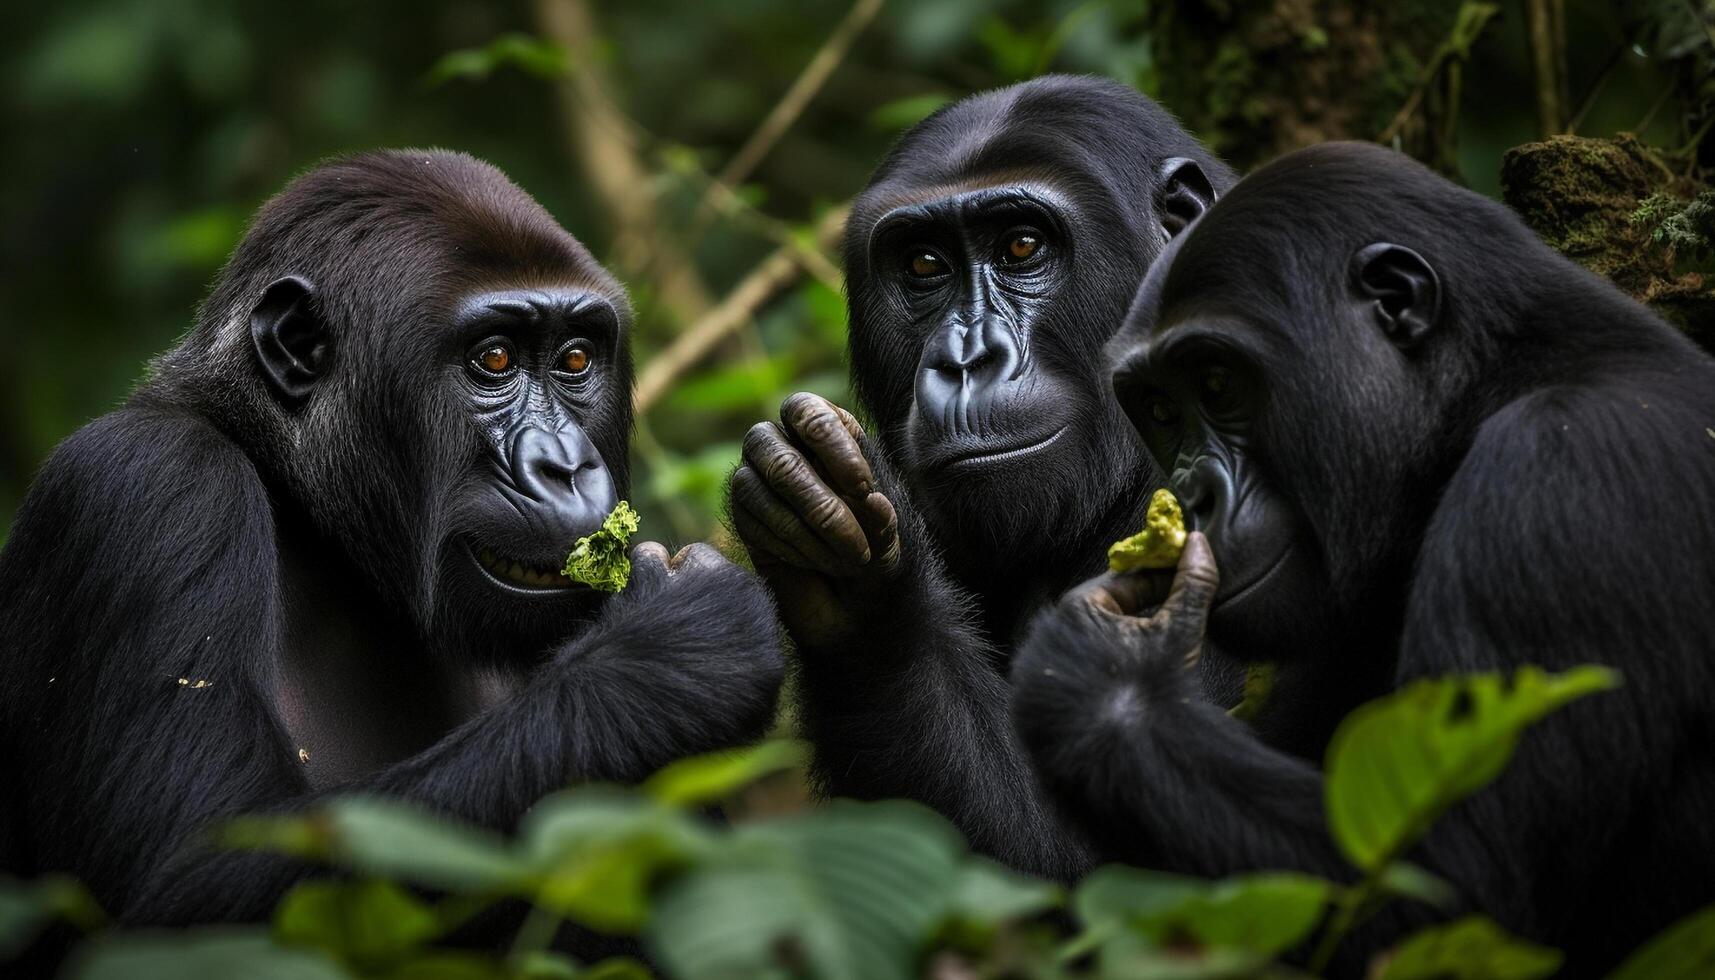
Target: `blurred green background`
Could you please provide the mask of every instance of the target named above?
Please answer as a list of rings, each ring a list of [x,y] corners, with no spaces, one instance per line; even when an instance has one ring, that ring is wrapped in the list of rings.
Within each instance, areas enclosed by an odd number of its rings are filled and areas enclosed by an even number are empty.
[[[123,400],[150,357],[173,343],[255,207],[294,174],[328,155],[381,146],[434,145],[464,150],[498,164],[616,269],[632,288],[640,314],[635,344],[647,385],[637,441],[635,493],[649,536],[684,541],[715,533],[721,485],[745,429],[801,386],[845,399],[844,311],[831,235],[839,210],[898,133],[944,101],[1051,70],[1109,74],[1157,96],[1241,168],[1319,138],[1384,138],[1489,193],[1498,193],[1500,152],[1549,131],[1604,136],[1634,130],[1700,177],[1707,134],[1710,10],[1705,2],[1263,0],[1112,0],[857,0],[634,0],[630,2],[425,0],[290,4],[209,0],[98,0],[63,4],[8,4],[1,21],[5,147],[0,174],[0,536],[38,463],[68,432]]]

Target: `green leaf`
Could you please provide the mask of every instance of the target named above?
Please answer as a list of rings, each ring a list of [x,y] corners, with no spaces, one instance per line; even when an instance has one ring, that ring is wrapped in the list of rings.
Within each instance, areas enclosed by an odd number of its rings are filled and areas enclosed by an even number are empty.
[[[494,957],[469,951],[447,950],[432,950],[415,955],[392,969],[377,973],[365,973],[365,978],[373,977],[377,980],[516,980],[526,974],[509,969]]]
[[[537,880],[532,896],[535,902],[574,920],[604,932],[630,934],[637,932],[649,918],[651,886],[660,875],[689,863],[709,850],[710,836],[691,816],[653,804],[633,794],[593,788],[551,796],[534,807],[521,829],[521,852]]]
[[[173,933],[114,934],[83,947],[70,975],[78,980],[188,980],[241,977],[245,980],[347,980],[352,976],[320,952],[275,946],[266,932],[259,929],[214,928]]]
[[[1531,943],[1513,936],[1485,917],[1469,916],[1447,924],[1418,932],[1403,943],[1386,960],[1377,980],[1530,980],[1551,975],[1559,968],[1562,958],[1560,951]]]
[[[666,406],[677,411],[730,411],[749,408],[774,400],[780,389],[789,383],[796,371],[795,360],[788,356],[750,358],[710,370],[677,386],[667,397]]]
[[[1366,872],[1377,871],[1418,840],[1447,807],[1488,784],[1501,772],[1524,728],[1570,701],[1618,685],[1618,673],[1602,667],[1582,667],[1554,676],[1534,667],[1524,667],[1509,680],[1496,672],[1422,680],[1357,709],[1343,721],[1331,740],[1326,768],[1325,802],[1333,838],[1349,859]]]
[[[564,76],[570,68],[571,62],[567,51],[560,45],[520,33],[510,33],[499,36],[483,47],[457,50],[448,53],[438,60],[425,77],[425,83],[433,87],[455,79],[477,81],[485,79],[497,69],[511,66],[539,79],[554,80]]]
[[[988,859],[972,856],[958,869],[949,895],[944,920],[938,931],[937,945],[976,950],[988,947],[1004,925],[1059,907],[1064,901],[1063,890],[1052,883],[1018,874]]]
[[[404,802],[344,796],[306,814],[289,817],[265,816],[242,817],[229,823],[221,833],[221,842],[233,848],[275,851],[355,870],[368,876],[401,880],[457,892],[513,891],[526,870],[501,840],[475,828],[462,826]]]
[[[869,124],[876,129],[886,132],[898,132],[908,129],[953,101],[951,96],[940,93],[925,93],[893,100],[874,109],[868,117]]]
[[[685,980],[809,974],[825,980],[905,979],[914,974],[917,954],[943,916],[964,844],[942,818],[918,805],[901,801],[862,803],[840,801],[811,814],[744,826],[734,831],[723,854],[683,875],[662,894],[647,932],[648,945],[668,975]]]
[[[653,980],[653,975],[645,965],[637,960],[627,957],[614,957],[592,965],[578,974],[578,980]]]
[[[1073,910],[1087,933],[1102,933],[1127,924],[1136,917],[1149,916],[1178,907],[1208,889],[1209,883],[1193,878],[1114,865],[1098,868],[1079,884],[1073,896]]]
[[[1630,956],[1617,970],[1610,974],[1608,980],[1690,980],[1715,976],[1715,904],[1684,918],[1658,935]]]
[[[724,801],[746,786],[768,775],[802,766],[808,759],[808,745],[798,740],[772,740],[747,749],[701,755],[676,761],[650,778],[644,785],[644,791],[659,802],[673,806],[693,806]]]
[[[621,499],[604,519],[602,525],[589,535],[579,538],[566,559],[562,572],[566,577],[605,592],[619,593],[628,582],[632,567],[628,549],[629,541],[639,528],[640,518],[627,501]]]
[[[308,881],[295,886],[282,900],[274,913],[273,934],[283,945],[317,948],[361,969],[371,970],[396,962],[441,932],[440,923],[433,909],[397,885],[387,881],[369,880],[361,881]]]
[[[76,880],[64,875],[50,874],[26,882],[0,874],[0,964],[21,953],[46,926],[57,921],[67,922],[84,932],[92,932],[106,924],[106,915],[84,886]]]

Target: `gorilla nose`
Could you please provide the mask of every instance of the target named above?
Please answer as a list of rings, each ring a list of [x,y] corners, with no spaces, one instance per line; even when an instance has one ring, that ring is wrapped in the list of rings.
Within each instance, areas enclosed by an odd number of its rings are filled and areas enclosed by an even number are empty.
[[[960,429],[969,426],[968,412],[974,402],[979,405],[997,389],[1017,379],[1021,360],[1020,350],[1006,324],[988,320],[969,327],[959,324],[950,325],[931,341],[925,353],[918,383],[918,401],[930,416],[947,422],[949,428]]]
[[[1224,531],[1233,498],[1234,489],[1228,467],[1221,461],[1211,456],[1202,456],[1188,466],[1176,470],[1169,482],[1170,488],[1178,498],[1186,520],[1187,530],[1200,531],[1209,536],[1212,541],[1218,541]]]
[[[581,427],[570,425],[554,432],[533,426],[526,427],[515,436],[511,456],[513,481],[523,494],[573,524],[582,525],[593,515],[596,521],[610,512],[617,501],[613,481],[597,449]]]

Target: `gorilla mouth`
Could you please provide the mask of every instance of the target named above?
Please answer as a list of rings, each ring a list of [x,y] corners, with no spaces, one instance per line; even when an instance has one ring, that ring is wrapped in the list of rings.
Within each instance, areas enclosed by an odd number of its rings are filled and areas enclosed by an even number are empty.
[[[481,568],[496,582],[508,588],[540,592],[553,592],[566,591],[577,587],[578,583],[563,575],[559,568],[541,565],[497,554],[486,548],[474,548],[473,554]]]
[[[982,449],[972,452],[955,454],[949,458],[944,465],[947,470],[965,466],[1002,464],[1016,460],[1043,450],[1055,443],[1065,432],[1067,427],[1063,426],[1043,437],[1027,443],[996,450]]]

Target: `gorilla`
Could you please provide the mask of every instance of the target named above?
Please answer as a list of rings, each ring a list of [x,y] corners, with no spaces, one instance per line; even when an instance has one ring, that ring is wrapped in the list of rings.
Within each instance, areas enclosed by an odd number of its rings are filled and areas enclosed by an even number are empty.
[[[1499,781],[1447,814],[1410,858],[1453,883],[1465,903],[1526,937],[1566,950],[1569,975],[1597,974],[1676,917],[1715,898],[1715,656],[1715,363],[1675,329],[1541,243],[1503,206],[1457,187],[1400,154],[1371,145],[1331,144],[1289,155],[1246,179],[1173,244],[1146,277],[1133,312],[1112,344],[1114,390],[1195,528],[1165,604],[1159,575],[1103,575],[1073,591],[1034,623],[1015,662],[1013,714],[1043,781],[1109,859],[1212,876],[1267,868],[1350,876],[1326,832],[1321,772],[1271,734],[1325,729],[1324,715],[1426,676],[1600,663],[1623,672],[1624,689],[1575,703],[1529,731]],[[1292,697],[1270,699],[1255,730],[1202,699],[1184,663],[1205,643],[1298,680]],[[1361,934],[1348,972],[1428,911],[1418,908]],[[1304,677],[1330,685],[1320,701]]]
[[[813,395],[796,394],[783,405],[781,421],[752,428],[730,487],[733,526],[772,591],[800,655],[799,716],[815,748],[815,776],[825,793],[861,798],[906,796],[927,803],[957,823],[975,847],[1024,870],[1069,879],[1087,867],[1085,847],[1048,809],[1008,721],[1006,673],[1017,635],[1032,611],[1098,569],[1105,544],[1140,527],[1141,501],[1161,480],[1107,390],[1101,353],[1151,260],[1235,178],[1157,105],[1128,87],[1089,78],[1049,77],[968,98],[933,115],[901,138],[853,206],[845,237],[852,380],[875,431],[867,437],[854,415]]]
[[[632,582],[618,595],[599,594],[556,573],[576,539],[593,531],[628,489],[631,312],[621,286],[545,210],[491,166],[455,152],[409,150],[354,156],[304,174],[263,207],[222,272],[187,338],[162,358],[124,406],[67,438],[36,477],[0,559],[0,741],[10,782],[0,817],[0,865],[17,874],[67,870],[134,924],[263,919],[306,867],[277,858],[213,853],[194,846],[211,822],[246,811],[292,811],[335,792],[390,795],[495,829],[508,830],[538,797],[576,781],[636,781],[674,758],[753,740],[769,725],[784,664],[770,598],[759,580],[700,545],[671,558],[658,543],[638,546]]]

